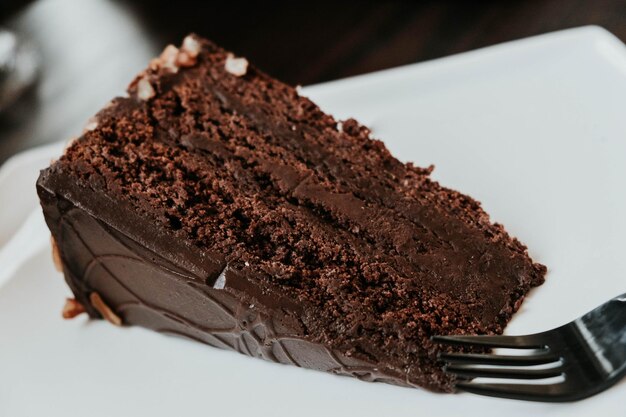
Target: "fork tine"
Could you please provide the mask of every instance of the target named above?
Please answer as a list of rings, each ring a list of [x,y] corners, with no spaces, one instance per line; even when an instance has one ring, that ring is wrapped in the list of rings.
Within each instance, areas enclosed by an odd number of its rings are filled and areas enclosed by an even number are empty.
[[[445,371],[465,378],[496,378],[519,379],[541,379],[559,376],[564,372],[562,366],[557,366],[552,368],[540,369],[526,369],[518,367],[508,368],[491,368],[477,367],[465,365],[452,365],[443,367]]]
[[[431,337],[432,341],[439,343],[455,345],[465,345],[482,346],[490,348],[501,348],[538,349],[547,347],[537,342],[536,339],[531,336],[512,336],[490,335],[480,335],[476,336],[472,335],[452,335],[450,336],[435,336]]]
[[[494,397],[522,400],[536,401],[559,402],[569,401],[576,399],[575,396],[567,395],[561,383],[551,384],[514,384],[458,382],[455,388],[471,393]]]
[[[543,351],[539,351],[542,353],[530,355],[508,355],[486,354],[445,353],[440,353],[438,358],[452,365],[459,364],[488,365],[519,366],[527,366],[545,364],[559,360],[559,356]]]

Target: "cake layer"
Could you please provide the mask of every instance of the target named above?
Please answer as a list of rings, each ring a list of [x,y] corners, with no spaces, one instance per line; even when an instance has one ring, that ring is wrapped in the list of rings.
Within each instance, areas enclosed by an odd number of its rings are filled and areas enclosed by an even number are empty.
[[[89,128],[40,178],[38,186],[47,220],[59,248],[67,279],[77,298],[94,318],[101,315],[89,299],[94,291],[123,322],[181,334],[221,347],[228,347],[268,359],[342,373],[354,365],[357,376],[448,391],[453,381],[439,369],[431,334],[500,332],[531,286],[541,284],[546,268],[531,261],[524,246],[492,222],[475,200],[431,181],[430,170],[400,163],[354,119],[339,123],[293,89],[275,80],[209,42],[188,36],[180,50],[171,47],[129,86],[129,97],[115,99],[90,123]],[[245,309],[265,329],[277,320],[291,323],[270,335],[240,336],[250,320],[239,317]],[[283,350],[284,357],[274,356],[280,338],[300,340],[306,347]],[[333,366],[319,351],[336,358]],[[186,298],[192,287],[196,298]]]

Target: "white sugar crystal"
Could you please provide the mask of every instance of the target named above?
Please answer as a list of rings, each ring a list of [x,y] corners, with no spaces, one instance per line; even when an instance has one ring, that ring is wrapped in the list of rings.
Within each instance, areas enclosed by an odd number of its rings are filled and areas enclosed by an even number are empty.
[[[191,36],[185,37],[181,46],[181,50],[185,52],[192,58],[197,57],[201,49],[201,45],[195,38]]]
[[[176,63],[179,52],[178,48],[173,45],[168,45],[163,51],[159,57],[160,61],[161,67],[168,70],[172,72],[178,72],[178,67]]]
[[[141,78],[137,84],[137,97],[141,100],[148,100],[156,94],[154,89],[150,83],[146,78]]]
[[[225,70],[230,73],[234,75],[239,77],[245,75],[248,67],[248,63],[247,59],[235,57],[233,54],[228,54],[225,63]]]

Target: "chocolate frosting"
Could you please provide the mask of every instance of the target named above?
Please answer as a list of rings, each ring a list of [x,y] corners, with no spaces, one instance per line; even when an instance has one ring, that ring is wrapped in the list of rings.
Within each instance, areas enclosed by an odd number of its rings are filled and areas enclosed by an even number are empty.
[[[315,337],[307,334],[301,318],[309,306],[299,303],[279,293],[270,293],[260,288],[254,275],[228,265],[218,256],[202,253],[190,247],[183,247],[165,230],[157,231],[142,218],[127,212],[119,216],[121,210],[99,210],[100,218],[96,218],[87,207],[120,207],[105,196],[91,193],[68,178],[44,172],[38,182],[38,190],[46,220],[59,246],[66,281],[79,301],[93,319],[102,317],[89,301],[89,294],[97,292],[114,311],[122,317],[124,323],[142,326],[166,334],[186,337],[212,346],[275,362],[356,377],[366,381],[379,381],[404,386],[417,386],[400,370],[368,358],[335,350],[315,341]],[[72,202],[79,195],[83,205]],[[149,236],[148,229],[156,234]]]

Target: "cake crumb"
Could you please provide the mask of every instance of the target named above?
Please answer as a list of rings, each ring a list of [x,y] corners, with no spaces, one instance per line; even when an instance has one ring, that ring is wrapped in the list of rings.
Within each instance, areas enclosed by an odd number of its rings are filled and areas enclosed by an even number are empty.
[[[58,247],[56,243],[56,240],[51,236],[52,257],[55,268],[58,272],[63,272],[63,266],[62,261]]]
[[[146,101],[155,96],[156,92],[148,80],[144,77],[139,80],[137,84],[137,97],[141,100]]]
[[[86,311],[83,305],[73,298],[67,298],[64,306],[62,312],[62,317],[65,319],[71,319],[77,316],[86,312]]]
[[[246,74],[248,66],[248,62],[246,58],[239,57],[235,57],[231,52],[227,56],[225,63],[225,70],[230,73],[238,77],[240,77]]]
[[[93,306],[102,316],[106,320],[112,324],[118,326],[122,326],[122,321],[120,317],[105,303],[97,292],[92,292],[90,295],[90,301]]]

